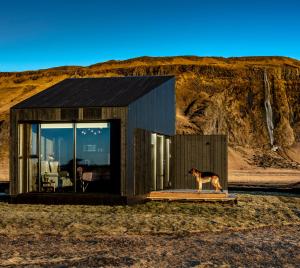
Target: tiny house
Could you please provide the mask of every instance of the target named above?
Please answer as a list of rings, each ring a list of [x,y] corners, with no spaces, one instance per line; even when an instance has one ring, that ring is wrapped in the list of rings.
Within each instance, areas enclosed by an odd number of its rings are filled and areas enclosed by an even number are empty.
[[[141,196],[155,190],[193,188],[195,184],[192,178],[186,175],[188,169],[193,166],[216,172],[221,175],[221,184],[225,190],[227,186],[227,139],[225,135],[204,136],[200,135],[176,135],[175,76],[146,76],[142,77],[80,78],[66,79],[12,107],[10,111],[10,191],[12,196],[34,193],[97,194],[109,194],[124,197]]]

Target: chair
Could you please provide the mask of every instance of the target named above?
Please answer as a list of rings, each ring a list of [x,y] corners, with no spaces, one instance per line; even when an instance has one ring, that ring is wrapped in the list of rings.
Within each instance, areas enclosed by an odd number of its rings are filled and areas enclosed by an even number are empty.
[[[49,162],[47,161],[41,161],[41,174],[50,173],[50,169]]]
[[[65,187],[71,187],[73,186],[73,182],[71,180],[69,176],[69,172],[65,171],[60,171],[59,174],[59,180],[61,184],[60,187],[64,188]]]
[[[77,170],[81,184],[82,191],[85,192],[90,182],[93,181],[93,172],[83,172],[83,168],[82,167],[78,167]]]
[[[71,180],[69,176],[69,172],[67,171],[59,171],[59,162],[57,161],[51,161],[49,162],[50,166],[51,174],[56,174],[57,176],[57,183],[56,187],[63,188],[67,187],[71,187],[73,186],[73,182]]]
[[[48,161],[41,161],[41,171],[42,183],[42,187],[44,191],[53,190],[51,191],[55,192],[55,190],[58,186],[58,176],[59,178],[58,171],[58,161],[54,161],[49,163]]]
[[[51,173],[58,174],[58,170],[59,162],[57,161],[51,161],[49,162],[50,166],[50,169]]]

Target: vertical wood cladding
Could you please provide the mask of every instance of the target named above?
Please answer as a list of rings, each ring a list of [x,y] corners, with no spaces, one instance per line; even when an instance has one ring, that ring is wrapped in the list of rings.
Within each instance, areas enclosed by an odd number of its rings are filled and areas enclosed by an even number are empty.
[[[196,180],[187,172],[193,167],[203,171],[209,171],[214,172],[220,176],[220,182],[222,187],[226,190],[228,187],[227,183],[228,177],[227,168],[228,170],[227,157],[227,135],[177,135],[172,137],[171,136],[170,152],[171,150],[170,173],[171,189],[196,189]],[[151,132],[141,129],[137,129],[135,132],[134,147],[134,170],[135,192],[136,195],[142,195],[148,193],[152,190],[152,179],[151,150]],[[212,189],[211,184],[203,184],[203,189]]]
[[[134,131],[138,128],[157,133],[170,136],[175,134],[175,126],[176,114],[175,109],[176,105],[175,100],[175,79],[171,79],[135,101],[128,106],[128,117],[127,140],[128,144],[127,149],[127,183],[128,195],[134,195],[135,190],[134,173],[134,152],[133,148],[134,140]]]
[[[65,121],[71,121],[78,120],[79,118],[80,113],[81,109],[73,108],[61,108],[60,111],[60,116],[61,116],[60,120]]]
[[[135,191],[135,195],[142,195],[151,192],[151,181],[152,183],[151,176],[152,172],[151,167],[151,132],[140,129],[135,129],[134,148],[134,171]]]
[[[13,110],[11,110],[10,115],[10,141],[9,160],[9,164],[10,184],[10,194],[17,194],[17,190],[18,184],[17,179],[18,175],[17,170],[18,172],[18,142],[17,137],[18,139],[17,118],[16,120],[17,113]]]
[[[214,172],[220,176],[220,182],[223,189],[228,189],[228,170],[227,147],[227,135],[176,135],[171,138],[171,177],[170,177],[173,189],[196,189],[196,184],[195,179],[187,172],[193,167],[203,171],[207,171]],[[203,184],[203,189],[212,189],[210,184]]]

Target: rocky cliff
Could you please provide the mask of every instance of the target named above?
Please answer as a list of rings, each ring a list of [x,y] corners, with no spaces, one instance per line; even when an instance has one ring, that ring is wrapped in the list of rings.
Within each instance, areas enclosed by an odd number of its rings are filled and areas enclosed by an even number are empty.
[[[233,161],[232,153],[237,154],[244,160],[247,165],[299,169],[300,155],[299,145],[300,139],[300,62],[294,59],[282,57],[253,57],[231,58],[205,58],[190,56],[188,57],[144,57],[121,61],[111,61],[86,67],[73,66],[53,68],[44,70],[13,73],[0,73],[0,179],[8,179],[8,150],[9,108],[20,101],[68,77],[93,77],[116,76],[155,75],[176,75],[177,121],[177,133],[228,134],[230,149],[229,161]]]

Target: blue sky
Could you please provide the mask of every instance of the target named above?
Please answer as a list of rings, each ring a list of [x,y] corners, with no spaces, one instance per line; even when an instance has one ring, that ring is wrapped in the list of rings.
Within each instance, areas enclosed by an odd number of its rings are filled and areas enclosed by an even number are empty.
[[[66,65],[88,65],[113,59],[126,59],[145,55],[152,56],[188,55],[207,56],[223,56],[280,55],[300,59],[300,0],[294,0],[155,0],[80,0],[19,0],[0,0],[0,71],[12,71],[31,70]]]

